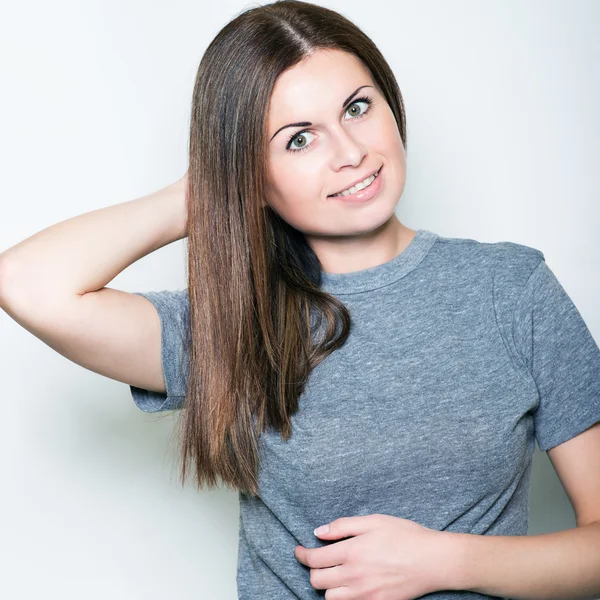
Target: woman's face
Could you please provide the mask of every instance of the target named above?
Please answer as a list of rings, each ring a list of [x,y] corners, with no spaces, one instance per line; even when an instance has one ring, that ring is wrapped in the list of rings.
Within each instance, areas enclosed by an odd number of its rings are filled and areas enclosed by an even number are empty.
[[[269,174],[267,202],[286,222],[306,235],[307,240],[335,236],[355,236],[371,232],[390,219],[404,189],[406,169],[405,151],[394,116],[384,97],[376,87],[367,69],[354,55],[336,50],[320,50],[293,68],[281,74],[274,87],[268,112]],[[355,203],[329,197],[372,174],[383,166],[378,178],[382,188],[370,201]],[[289,127],[285,125],[310,122]]]

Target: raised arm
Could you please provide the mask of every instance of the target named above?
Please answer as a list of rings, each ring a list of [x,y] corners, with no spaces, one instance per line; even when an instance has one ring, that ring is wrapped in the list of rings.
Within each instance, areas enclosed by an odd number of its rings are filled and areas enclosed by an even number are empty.
[[[0,307],[19,324],[63,356],[88,369],[119,381],[145,389],[164,392],[165,387],[160,348],[160,324],[157,312],[151,302],[140,296],[105,286],[128,266],[151,252],[187,235],[187,217],[185,193],[187,185],[187,175],[180,180],[150,195],[76,216],[44,229],[0,254]]]

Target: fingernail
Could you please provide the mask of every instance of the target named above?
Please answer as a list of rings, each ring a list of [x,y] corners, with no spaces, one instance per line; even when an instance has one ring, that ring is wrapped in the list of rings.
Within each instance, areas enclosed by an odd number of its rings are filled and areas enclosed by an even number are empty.
[[[314,530],[314,534],[317,535],[323,534],[327,533],[329,529],[329,525],[328,524],[319,527]]]

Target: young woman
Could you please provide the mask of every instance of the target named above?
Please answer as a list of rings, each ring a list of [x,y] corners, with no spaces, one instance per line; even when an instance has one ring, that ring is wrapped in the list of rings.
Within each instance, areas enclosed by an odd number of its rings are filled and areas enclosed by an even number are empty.
[[[408,600],[432,593],[439,599],[506,597],[590,597],[600,594],[600,351],[578,311],[546,263],[542,251],[512,242],[488,243],[447,237],[403,225],[394,213],[405,185],[407,136],[404,106],[394,74],[372,40],[339,13],[304,2],[282,1],[247,10],[228,23],[210,44],[201,62],[194,87],[188,174],[178,182],[152,195],[70,219],[23,241],[2,255],[2,306],[15,320],[66,357],[91,370],[131,385],[132,398],[143,412],[179,410],[184,480],[188,461],[194,461],[199,487],[221,483],[240,492],[240,527],[237,584],[240,599]],[[544,536],[526,536],[531,465],[536,440],[551,458],[577,513],[577,529]],[[188,288],[131,294],[105,287],[118,273],[147,253],[188,236]],[[33,291],[44,286],[43,307]],[[329,533],[312,533],[316,526],[327,524]]]

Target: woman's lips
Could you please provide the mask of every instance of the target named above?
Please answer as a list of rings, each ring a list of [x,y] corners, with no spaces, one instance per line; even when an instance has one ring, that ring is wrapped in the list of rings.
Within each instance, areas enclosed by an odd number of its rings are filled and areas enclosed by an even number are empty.
[[[379,170],[378,174],[372,183],[368,187],[351,194],[344,196],[343,195],[337,196],[329,196],[327,197],[333,200],[339,200],[343,202],[357,202],[359,203],[368,201],[376,195],[381,188],[382,183],[381,181],[383,166]]]

